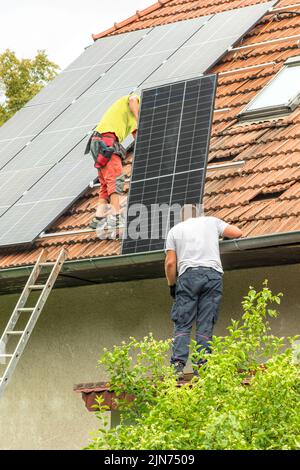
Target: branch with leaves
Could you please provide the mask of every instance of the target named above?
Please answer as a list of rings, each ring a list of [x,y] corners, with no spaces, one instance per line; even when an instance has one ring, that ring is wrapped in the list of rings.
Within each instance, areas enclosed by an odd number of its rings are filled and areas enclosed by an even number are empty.
[[[4,53],[0,54],[0,91],[1,95],[0,114],[0,126],[14,115],[20,109],[58,74],[59,66],[49,60],[44,50],[38,51],[36,55],[33,59],[18,59],[13,51],[8,49]]]
[[[279,305],[282,294],[273,295],[266,282],[260,292],[251,287],[242,304],[243,313],[240,321],[232,320],[227,336],[221,337],[214,336],[211,343],[212,353],[208,355],[203,351],[198,350],[195,342],[191,345],[193,359],[197,362],[202,358],[207,360],[206,367],[200,368],[199,375],[190,382],[179,387],[172,367],[167,365],[171,341],[156,341],[151,334],[140,341],[131,338],[129,342],[114,347],[112,351],[106,351],[100,362],[105,365],[110,377],[110,389],[121,397],[125,392],[136,398],[132,401],[120,400],[119,404],[122,411],[121,424],[113,429],[107,429],[107,409],[99,398],[99,409],[97,414],[101,422],[100,428],[88,446],[89,449],[130,450],[184,450],[188,449],[210,450],[247,450],[300,449],[300,376],[297,337],[279,338],[272,334],[268,320],[278,315],[273,305]],[[245,376],[248,380],[245,386]]]

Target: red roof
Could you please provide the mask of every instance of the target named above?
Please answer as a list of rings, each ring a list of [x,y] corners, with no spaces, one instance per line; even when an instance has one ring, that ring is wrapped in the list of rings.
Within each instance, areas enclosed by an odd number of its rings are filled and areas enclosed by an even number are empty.
[[[241,110],[275,74],[289,57],[300,55],[300,16],[285,12],[284,8],[279,16],[276,11],[268,14],[238,44],[249,47],[228,53],[210,72],[219,74],[209,161],[215,163],[228,158],[231,162],[245,161],[244,165],[221,170],[211,170],[207,173],[204,202],[207,213],[214,215],[236,224],[243,230],[245,236],[254,236],[300,230],[300,107],[288,116],[259,123],[239,123],[236,116]],[[31,248],[17,247],[0,250],[0,268],[32,264],[36,259],[41,247],[48,247],[50,259],[54,259],[61,247],[66,247],[72,260],[115,255],[120,253],[119,241],[98,240],[95,232],[73,233],[87,227],[96,207],[98,189],[89,189],[47,232],[59,232],[55,237],[38,239]],[[97,38],[204,15],[265,2],[257,0],[162,0],[102,33],[93,36]],[[300,3],[294,0],[280,0],[275,8],[289,6],[288,11],[300,11]],[[262,199],[266,193],[279,194],[272,199]],[[125,168],[128,178],[131,172],[130,158]]]

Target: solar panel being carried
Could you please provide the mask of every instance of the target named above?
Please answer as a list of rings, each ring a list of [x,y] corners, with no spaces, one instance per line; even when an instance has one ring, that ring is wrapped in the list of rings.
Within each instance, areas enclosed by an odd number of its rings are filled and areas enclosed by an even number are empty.
[[[136,143],[134,164],[129,197],[127,220],[127,233],[123,241],[123,254],[152,251],[163,249],[165,236],[170,227],[170,217],[176,203],[180,208],[185,204],[197,204],[201,202],[208,151],[216,83],[216,75],[209,75],[196,79],[178,82],[143,91],[137,143]]]
[[[0,181],[2,172],[9,174],[11,185],[8,192],[1,191],[0,218],[0,245],[7,245],[31,242],[71,204],[86,188],[90,180],[97,177],[92,161],[80,155],[88,130],[94,128],[107,108],[118,98],[135,90],[176,80],[180,77],[185,79],[199,75],[220,58],[234,42],[262,17],[274,2],[270,2],[219,14],[180,22],[100,39],[86,51],[10,120],[0,130]],[[56,182],[55,189],[48,199],[51,210],[42,210],[45,192],[50,186],[55,174]],[[73,166],[70,184],[66,184],[66,164]],[[66,188],[63,196],[58,195],[60,184]],[[27,203],[30,194],[34,194],[31,204]],[[59,203],[54,203],[56,190]],[[192,60],[186,60],[191,54]]]

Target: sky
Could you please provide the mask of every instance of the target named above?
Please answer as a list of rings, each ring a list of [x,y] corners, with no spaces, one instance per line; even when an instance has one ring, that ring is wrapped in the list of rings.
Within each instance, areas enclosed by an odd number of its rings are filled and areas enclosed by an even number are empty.
[[[63,69],[77,57],[79,56],[85,47],[93,42],[91,35],[99,33],[111,27],[115,22],[119,22],[135,14],[136,10],[141,10],[153,4],[156,0],[0,0],[1,25],[0,30],[0,54],[7,49],[13,50],[19,58],[31,58],[35,56],[38,49],[45,49],[50,60],[54,61]]]

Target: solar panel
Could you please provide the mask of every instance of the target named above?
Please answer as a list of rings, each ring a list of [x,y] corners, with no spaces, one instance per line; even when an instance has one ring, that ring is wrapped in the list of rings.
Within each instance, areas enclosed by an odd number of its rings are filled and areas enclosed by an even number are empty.
[[[95,171],[88,158],[81,160],[83,149],[82,145],[72,151],[77,153],[77,162],[74,157],[72,165],[60,163],[54,167],[51,171],[46,174],[14,205],[3,215],[0,218],[0,244],[6,246],[22,243],[29,243],[35,238],[75,200],[81,195],[95,175]],[[78,173],[81,173],[81,179],[78,179]]]
[[[73,198],[66,198],[63,202],[54,200],[41,201],[29,204],[18,204],[11,207],[1,218],[1,224],[0,245],[5,246],[32,242],[32,233],[39,234],[47,225],[49,220],[52,220],[59,215],[59,211],[64,209],[73,202]]]
[[[42,166],[44,167],[31,168],[14,171],[0,172],[0,185],[1,189],[0,198],[0,206],[9,206],[13,204],[23,195],[25,191],[29,190],[31,186],[43,176],[51,167],[49,166]]]
[[[88,89],[95,80],[101,78],[101,74],[108,70],[146,35],[149,29],[141,31],[137,31],[112,37],[104,38],[98,41],[91,46],[63,72],[59,75],[43,89],[8,121],[0,128],[0,169],[24,148],[25,143],[21,139],[16,140],[17,137],[27,136],[27,140],[32,140],[35,136],[41,132],[70,105],[75,98]],[[1,152],[2,143],[10,139],[15,144]]]
[[[141,83],[158,67],[171,55],[178,49],[209,20],[212,16],[206,16],[199,18],[160,26],[153,29],[133,48],[100,80],[95,83],[88,91],[89,94],[95,94],[114,89],[120,89],[126,87],[135,88]]]
[[[120,35],[107,37],[97,41],[89,47],[74,61],[51,82],[35,97],[27,105],[33,105],[50,102],[63,99],[71,101],[89,88],[96,80],[100,79],[102,74],[106,72],[135,46],[150,30],[146,29]]]
[[[79,159],[71,165],[62,162],[53,167],[52,171],[44,175],[42,179],[23,197],[20,203],[24,204],[55,199],[57,202],[61,199],[70,197],[74,199],[82,192],[82,185],[85,189],[96,174],[95,170],[90,160],[87,156],[83,162]],[[83,147],[79,145],[74,151],[79,155],[83,149]],[[83,178],[80,180],[77,178],[79,170],[83,172]],[[84,181],[84,187],[82,184]]]
[[[202,198],[204,177],[207,159],[216,83],[216,75],[208,75],[201,78],[182,81],[143,91],[138,134],[135,150],[134,161],[127,213],[127,228],[122,249],[123,254],[152,251],[162,249],[164,245],[164,239],[170,224],[172,205],[177,204],[181,207],[185,204],[200,203]]]
[[[227,16],[222,14],[189,20],[101,39],[89,48],[52,82],[0,129],[0,169],[12,175],[10,181],[18,181],[19,189],[11,187],[0,203],[0,244],[22,243],[26,240],[31,241],[47,226],[87,187],[89,181],[96,176],[91,160],[82,156],[87,131],[94,127],[108,107],[118,98],[134,90],[154,83],[155,87],[182,77],[197,76],[225,52],[226,47],[246,31],[274,2],[227,12]],[[155,191],[169,190],[168,181],[172,182],[171,190],[173,200],[182,198],[187,190],[185,182],[189,181],[191,190],[186,197],[196,194],[200,171],[193,155],[195,147],[200,156],[204,155],[206,147],[205,135],[205,122],[195,122],[199,132],[193,134],[193,145],[189,141],[189,130],[185,130],[176,118],[180,104],[182,87],[174,89],[167,119],[168,132],[162,132],[164,122],[158,111],[145,110],[145,124],[155,116],[151,138],[157,136],[156,141],[151,142],[152,162],[150,166],[145,161],[135,167],[136,177],[135,185],[145,180],[150,182],[159,175]],[[186,96],[185,105],[182,114],[186,122],[193,119],[196,112]],[[171,157],[174,153],[174,135],[180,131],[181,139],[175,153],[180,152],[181,158],[173,162]],[[143,132],[139,131],[140,153],[147,152],[147,142],[142,140]],[[159,147],[163,147],[166,158],[161,162]],[[46,197],[44,191],[53,185],[53,192]],[[160,244],[153,241],[145,249],[152,249]],[[41,211],[43,199],[50,211]],[[23,181],[20,169],[26,177],[30,175],[28,182]],[[72,174],[66,171],[66,165],[74,168]],[[23,188],[28,189],[30,184],[31,189],[23,196]],[[16,224],[18,228],[13,233],[10,228]],[[151,91],[144,93],[144,102]],[[179,175],[192,174],[185,179]],[[151,193],[151,186],[143,188]],[[177,192],[172,189],[176,182]],[[162,95],[160,105],[164,107]],[[69,176],[71,184],[66,183]],[[206,105],[203,101],[203,113]]]
[[[28,137],[28,140],[33,137],[49,124],[54,119],[71,103],[63,101],[61,102],[57,102],[50,104],[45,104],[29,107],[23,107],[8,121],[4,125],[0,127],[0,142],[9,139],[14,139],[18,137]]]
[[[65,157],[79,142],[81,133],[82,139],[90,131],[91,127],[90,126],[80,127],[80,133],[78,128],[64,129],[57,131],[50,131],[40,134],[31,142],[26,147],[17,158],[12,159],[5,167],[4,171],[9,171],[32,168],[48,165],[53,165]]]
[[[85,94],[72,104],[66,111],[47,127],[47,132],[55,132],[63,130],[78,129],[78,137],[82,136],[82,128],[89,126],[91,130],[99,121],[103,114],[113,102],[122,96],[130,93],[131,89],[129,88],[124,88],[90,96]]]
[[[17,158],[8,162],[5,170],[15,170],[17,176],[19,169],[54,164],[64,157],[70,148],[74,147],[86,135],[89,128],[93,128],[98,122],[100,117],[113,102],[121,96],[129,93],[138,83],[140,79],[137,75],[137,71],[143,71],[143,77],[147,77],[152,70],[201,27],[207,21],[208,17],[180,23],[180,28],[174,24],[163,26],[151,31],[147,30],[138,36],[139,42],[126,53],[123,59],[116,63],[107,76],[101,77],[93,87],[70,106],[59,116],[20,153]],[[68,86],[68,80],[62,74],[29,104],[43,101],[45,102],[67,96],[64,92],[69,93]],[[57,166],[32,188],[25,200],[32,198],[45,198],[43,185],[47,183],[53,173],[55,182],[60,179],[61,166]],[[76,62],[64,73],[76,74],[75,79],[82,73],[85,83],[88,84],[87,75],[83,74],[84,70],[89,76],[99,69],[99,65],[94,66],[92,71],[87,72],[87,68],[76,69],[77,65],[82,65],[83,56],[76,65]],[[78,172],[76,182],[84,188],[96,175],[90,162],[90,169],[88,181],[82,171]],[[70,162],[74,156],[71,151],[65,158],[64,162]],[[117,59],[107,48],[107,54],[103,57]],[[21,189],[15,193],[19,198],[22,194]],[[44,104],[38,106],[47,108],[53,105]],[[118,39],[121,44],[125,43],[124,39]],[[100,93],[94,95],[97,90],[104,90]],[[104,67],[112,64],[104,63]],[[137,41],[136,33],[133,40]],[[37,106],[32,106],[34,111]],[[30,212],[35,209],[30,207]],[[128,46],[128,34],[126,37]],[[124,75],[128,79],[124,81]],[[10,219],[7,214],[6,219]]]
[[[217,62],[237,40],[249,30],[276,1],[226,11],[215,15],[195,34],[166,62],[143,83],[143,87],[149,87],[157,84],[168,83],[174,80],[189,78],[196,76],[205,72]]]
[[[3,214],[7,211],[7,208],[8,210],[10,206],[0,206],[0,218],[2,215]]]
[[[19,152],[25,147],[28,142],[28,137],[20,137],[22,138],[11,139],[0,142],[0,168],[1,168],[11,159]]]

